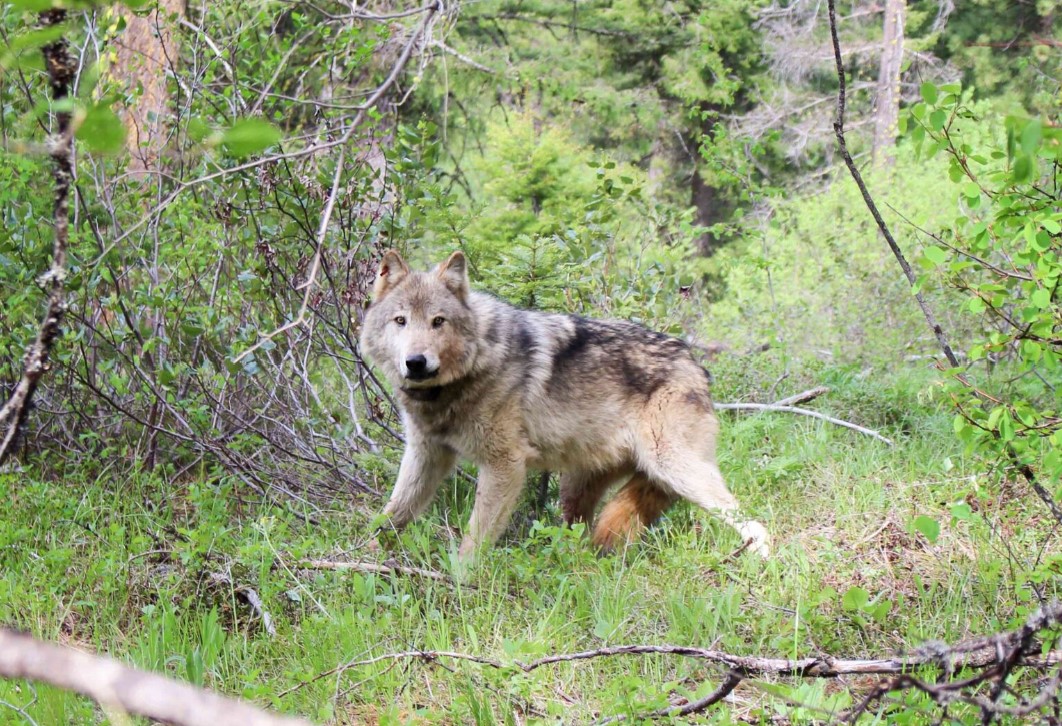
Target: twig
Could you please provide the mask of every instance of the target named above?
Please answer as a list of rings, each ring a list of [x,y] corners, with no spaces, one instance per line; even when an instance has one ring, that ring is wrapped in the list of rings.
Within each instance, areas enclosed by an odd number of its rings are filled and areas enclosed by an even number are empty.
[[[934,684],[938,690],[948,689],[953,695],[968,684],[979,684],[1002,672],[1002,668],[1024,667],[1043,668],[1062,664],[1062,650],[1053,650],[1041,655],[1033,637],[1045,629],[1056,627],[1062,622],[1062,605],[1056,602],[1040,609],[1030,616],[1023,627],[1016,631],[963,641],[951,646],[939,643],[927,643],[909,655],[878,659],[844,659],[825,656],[791,659],[736,655],[711,648],[670,645],[628,645],[546,656],[529,662],[514,661],[506,663],[495,659],[452,651],[416,650],[389,653],[341,664],[277,695],[284,696],[311,683],[358,667],[396,660],[419,660],[430,664],[442,659],[462,660],[501,670],[517,669],[526,673],[551,664],[625,655],[663,654],[686,656],[726,666],[730,672],[722,685],[707,697],[681,707],[654,712],[645,717],[689,714],[704,709],[726,697],[744,679],[758,675],[769,675],[808,678],[831,678],[844,675],[888,675],[897,677],[880,683],[853,711],[857,715],[893,689],[923,683],[909,674],[925,666],[934,666],[948,677],[963,669],[985,669],[980,676],[963,681]],[[1035,709],[1046,699],[1038,697],[1018,708]],[[981,707],[983,698],[966,697],[961,699]],[[624,719],[616,718],[605,723]]]
[[[498,669],[515,668],[527,672],[552,664],[626,655],[666,654],[683,656],[725,665],[744,677],[769,674],[783,676],[830,678],[842,675],[882,675],[906,673],[926,665],[945,665],[949,672],[965,668],[983,668],[1001,662],[1000,644],[1016,643],[1022,638],[1027,626],[1036,631],[1062,623],[1062,605],[1053,602],[1029,618],[1029,624],[1017,631],[991,637],[967,640],[950,647],[938,644],[917,650],[912,655],[873,659],[858,658],[850,659],[819,656],[797,659],[773,658],[737,655],[714,649],[674,645],[623,645],[576,652],[550,655],[528,662],[513,661],[507,664],[494,659],[457,652],[414,650],[385,654],[335,667],[318,677],[323,677],[352,668],[393,659],[417,658],[428,661],[444,658],[469,661]],[[1062,650],[1055,650],[1038,657],[1025,653],[1017,663],[1024,666],[1045,667],[1062,663]]]
[[[417,43],[427,32],[436,15],[441,9],[441,0],[437,0],[427,11],[422,21],[408,40],[387,77],[366,100],[339,140],[339,152],[329,193],[322,211],[315,237],[315,253],[305,280],[298,286],[305,290],[302,302],[295,318],[289,322],[268,333],[261,334],[257,342],[233,358],[237,363],[280,334],[305,324],[312,294],[321,265],[323,250],[332,215],[340,192],[344,159],[348,144],[367,116],[369,112],[395,83],[407,64]]]
[[[434,40],[431,45],[454,57],[473,68],[484,73],[492,75],[498,75],[497,71],[485,65],[478,62],[466,55],[448,45],[440,40]]]
[[[872,437],[892,447],[894,442],[875,431],[858,425],[811,410],[787,405],[748,403],[718,403],[713,406],[721,410],[749,410],[793,413],[820,419],[836,425],[844,427]]]
[[[309,726],[309,722],[266,712],[246,703],[232,699],[156,674],[133,669],[109,658],[39,641],[28,635],[0,628],[0,677],[33,680],[88,696],[105,707],[167,723],[180,725],[211,726],[218,724],[241,724],[247,726]]]
[[[636,716],[638,720],[676,716],[685,716],[701,712],[726,698],[744,679],[740,674],[730,671],[718,688],[704,698],[679,706],[674,706],[661,709],[645,714]],[[618,715],[595,722],[601,726],[624,721],[629,718],[625,715]]]

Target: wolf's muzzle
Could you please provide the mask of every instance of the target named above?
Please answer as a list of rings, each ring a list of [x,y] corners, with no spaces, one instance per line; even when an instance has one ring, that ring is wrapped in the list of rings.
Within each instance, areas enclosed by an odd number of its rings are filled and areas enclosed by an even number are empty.
[[[438,369],[429,370],[426,357],[422,355],[414,355],[405,359],[406,377],[412,380],[426,380],[432,378],[438,373]]]

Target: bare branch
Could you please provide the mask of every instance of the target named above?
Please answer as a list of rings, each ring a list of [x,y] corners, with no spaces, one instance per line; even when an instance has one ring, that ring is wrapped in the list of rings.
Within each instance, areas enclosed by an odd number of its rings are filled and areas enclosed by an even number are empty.
[[[0,628],[0,677],[32,680],[73,691],[90,698],[106,707],[180,726],[213,726],[217,724],[241,724],[247,726],[310,726],[307,721],[272,714],[240,701],[228,698],[157,674],[136,670],[111,659],[36,640],[31,636]]]
[[[866,205],[912,288],[916,285],[916,278],[903,252],[895,240],[869,192],[856,165],[848,150],[845,135],[846,80],[837,30],[835,0],[828,0],[828,7],[831,37],[839,87],[835,120],[833,125],[839,148],[851,175],[857,186]],[[952,368],[958,368],[960,364],[952,349],[942,328],[920,291],[915,291],[915,297],[947,360]]]
[[[834,128],[840,150],[851,175],[876,223],[912,288],[916,286],[916,278],[902,251],[896,242],[868,190],[847,148],[844,125],[846,82],[837,30],[835,0],[828,0],[829,23],[839,87]],[[1008,458],[1032,487],[1057,520],[1062,524],[1062,509],[1039,480],[1029,464],[1023,462],[1010,444],[1004,446]],[[960,364],[943,330],[921,292],[916,290],[915,297],[951,368],[959,368]]]
[[[724,410],[749,410],[793,413],[823,420],[836,425],[844,427],[875,438],[890,446],[894,446],[894,442],[875,431],[852,423],[811,410],[788,405],[749,403],[720,403],[713,406],[717,409]]]
[[[281,333],[303,325],[308,321],[307,316],[310,300],[320,268],[324,243],[341,185],[343,162],[348,144],[363,123],[369,110],[373,108],[395,83],[407,64],[417,43],[426,35],[441,6],[441,2],[436,2],[432,7],[428,8],[422,21],[409,39],[385,80],[364,103],[339,140],[339,153],[328,197],[321,215],[316,235],[315,252],[306,280],[301,285],[305,290],[303,300],[295,318],[273,331],[261,335],[259,341],[233,358],[238,362]]]

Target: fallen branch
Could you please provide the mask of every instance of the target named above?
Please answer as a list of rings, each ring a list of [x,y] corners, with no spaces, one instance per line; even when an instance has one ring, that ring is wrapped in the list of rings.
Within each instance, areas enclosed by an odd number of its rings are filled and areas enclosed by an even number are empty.
[[[894,442],[875,431],[850,422],[807,409],[787,405],[748,403],[720,403],[713,406],[717,409],[724,410],[747,410],[781,412],[793,413],[823,420],[833,424],[847,428],[872,437],[892,447]]]
[[[316,681],[359,667],[393,660],[420,660],[429,664],[442,659],[462,660],[501,670],[512,669],[528,672],[552,664],[626,655],[665,654],[694,658],[725,666],[730,670],[723,683],[708,696],[695,702],[654,712],[638,718],[651,718],[694,713],[722,700],[744,679],[764,675],[805,678],[831,678],[848,675],[885,675],[903,677],[880,683],[858,709],[865,710],[876,699],[904,684],[923,683],[911,675],[923,667],[936,667],[945,679],[965,670],[979,669],[984,672],[972,680],[934,684],[938,691],[952,693],[953,698],[984,706],[984,698],[973,696],[958,698],[954,692],[970,684],[980,684],[995,676],[1003,678],[1015,667],[1045,668],[1062,664],[1062,650],[1052,650],[1042,655],[1034,636],[1042,631],[1062,624],[1062,604],[1055,602],[1035,612],[1020,629],[1006,633],[962,641],[952,646],[941,643],[927,643],[908,655],[875,659],[848,659],[826,656],[792,659],[737,655],[714,649],[672,645],[627,645],[545,656],[529,662],[513,661],[506,663],[495,659],[452,651],[416,650],[388,653],[339,665],[279,694],[283,696]],[[1043,699],[1034,698],[1018,709],[1037,708]],[[623,720],[616,718],[603,723]]]
[[[157,674],[136,670],[112,659],[37,640],[28,635],[0,628],[0,677],[37,681],[81,694],[108,708],[180,726],[213,726],[217,724],[240,724],[246,726],[310,726],[308,721],[272,714],[240,701],[228,698]]]
[[[674,645],[625,645],[547,656],[528,662],[514,661],[506,663],[493,659],[459,652],[414,650],[390,653],[344,664],[316,676],[314,680],[357,667],[395,659],[419,659],[430,663],[441,658],[468,661],[499,669],[516,668],[526,673],[551,664],[626,655],[665,654],[684,656],[724,665],[743,677],[766,675],[812,678],[830,678],[845,675],[883,675],[907,673],[928,665],[940,666],[951,672],[969,668],[981,668],[1000,663],[1001,648],[1020,640],[1024,629],[1001,635],[964,641],[952,646],[934,644],[918,649],[912,655],[873,659],[849,659],[818,656],[801,659],[770,658],[737,655],[714,649]],[[1062,620],[1062,606],[1055,602],[1030,618],[1038,630],[1059,624]],[[1028,653],[1021,655],[1016,664],[1021,666],[1044,667],[1062,663],[1062,650],[1055,650],[1038,657]]]

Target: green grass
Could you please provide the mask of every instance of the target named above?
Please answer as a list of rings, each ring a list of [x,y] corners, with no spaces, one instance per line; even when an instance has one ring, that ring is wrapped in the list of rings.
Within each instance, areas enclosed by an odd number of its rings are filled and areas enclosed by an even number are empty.
[[[878,382],[855,371],[809,371],[834,389],[810,406],[880,428],[898,441],[896,448],[821,422],[783,414],[722,414],[721,467],[749,513],[767,523],[775,546],[771,560],[729,555],[739,544],[733,532],[683,503],[677,506],[635,546],[616,556],[597,557],[580,533],[561,527],[554,508],[532,525],[528,501],[505,540],[457,585],[407,577],[298,569],[299,558],[369,556],[349,549],[364,541],[375,502],[335,502],[313,525],[278,507],[244,504],[229,484],[203,475],[170,488],[151,476],[112,465],[96,475],[45,481],[38,468],[0,475],[0,621],[47,639],[85,648],[323,723],[586,723],[598,716],[642,713],[669,705],[669,697],[704,695],[720,682],[720,669],[676,656],[627,656],[553,665],[528,673],[458,661],[386,660],[308,682],[339,664],[402,650],[452,650],[510,662],[552,653],[631,643],[674,643],[779,657],[887,655],[929,639],[948,640],[1013,627],[1030,606],[1026,583],[1045,538],[1039,505],[1011,484],[1003,490],[974,475],[951,433],[951,416],[938,400],[930,376],[916,372]],[[851,704],[849,692],[836,682],[757,679],[740,685],[732,699],[701,716],[715,724],[783,716],[801,724]],[[456,539],[471,506],[471,486],[455,479],[427,518],[401,534],[398,553],[406,564],[454,574]],[[93,723],[104,719],[92,702],[45,687],[0,680],[0,701],[21,706],[39,724]],[[275,620],[278,635],[270,637],[229,586],[212,581],[213,572],[256,590]],[[746,373],[720,367],[718,398],[749,384]],[[919,515],[938,522],[940,534],[933,543],[913,525]],[[0,724],[25,722],[15,711],[0,705]],[[801,389],[794,379],[778,395]]]

